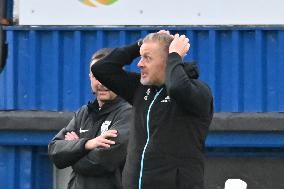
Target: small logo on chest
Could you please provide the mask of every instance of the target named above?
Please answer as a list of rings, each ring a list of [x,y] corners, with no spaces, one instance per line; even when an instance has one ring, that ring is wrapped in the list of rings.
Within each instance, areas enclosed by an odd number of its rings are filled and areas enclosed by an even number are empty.
[[[83,129],[80,128],[79,132],[82,133],[89,131],[86,129],[87,130]]]
[[[165,99],[164,99],[160,102],[166,103],[171,101],[170,97],[168,96],[166,96]]]
[[[111,123],[111,121],[104,121],[101,126],[101,134],[108,130],[109,127]]]
[[[151,90],[150,92],[150,88],[148,88],[146,92],[146,96],[145,94],[144,99],[146,102],[148,99],[148,95],[149,97]]]

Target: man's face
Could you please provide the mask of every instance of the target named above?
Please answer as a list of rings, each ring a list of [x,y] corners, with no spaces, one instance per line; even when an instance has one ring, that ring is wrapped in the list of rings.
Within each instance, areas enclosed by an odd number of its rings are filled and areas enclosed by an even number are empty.
[[[154,85],[159,86],[165,83],[165,79],[166,59],[167,55],[166,54],[160,47],[159,43],[151,41],[148,42],[144,42],[140,48],[140,52],[141,58],[138,64],[139,69],[140,67],[141,76],[140,80],[141,84],[146,85]]]
[[[103,102],[115,99],[117,96],[116,94],[108,89],[99,82],[93,75],[91,71],[90,70],[89,77],[91,82],[91,86],[92,90],[96,95],[97,100]],[[90,66],[91,66],[98,60],[94,59],[91,64]]]

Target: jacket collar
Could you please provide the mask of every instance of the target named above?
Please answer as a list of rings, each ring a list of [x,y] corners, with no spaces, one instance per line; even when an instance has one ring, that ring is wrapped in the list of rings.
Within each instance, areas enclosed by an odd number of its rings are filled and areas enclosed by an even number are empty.
[[[151,86],[152,90],[156,92],[157,92],[161,89],[166,87],[164,83],[163,85],[159,86]]]
[[[111,112],[120,107],[124,100],[120,97],[117,96],[115,99],[105,102],[101,108],[99,106],[97,99],[88,103],[87,107],[89,112],[95,112],[101,114],[99,115],[107,114]]]

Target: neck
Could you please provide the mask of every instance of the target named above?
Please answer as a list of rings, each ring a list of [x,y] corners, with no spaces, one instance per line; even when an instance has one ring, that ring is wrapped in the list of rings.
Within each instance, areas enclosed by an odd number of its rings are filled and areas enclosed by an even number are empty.
[[[159,87],[165,84],[165,74],[159,81],[157,84],[158,88]]]
[[[165,80],[164,79],[154,84],[155,86],[160,87],[165,84]]]
[[[103,106],[104,102],[100,100],[98,100],[99,107],[101,108]]]

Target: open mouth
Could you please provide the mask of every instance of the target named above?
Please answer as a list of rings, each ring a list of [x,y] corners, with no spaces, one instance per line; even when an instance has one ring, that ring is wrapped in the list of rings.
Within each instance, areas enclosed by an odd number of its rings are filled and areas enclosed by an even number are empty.
[[[141,72],[141,77],[144,78],[148,75],[147,74],[143,72]]]

